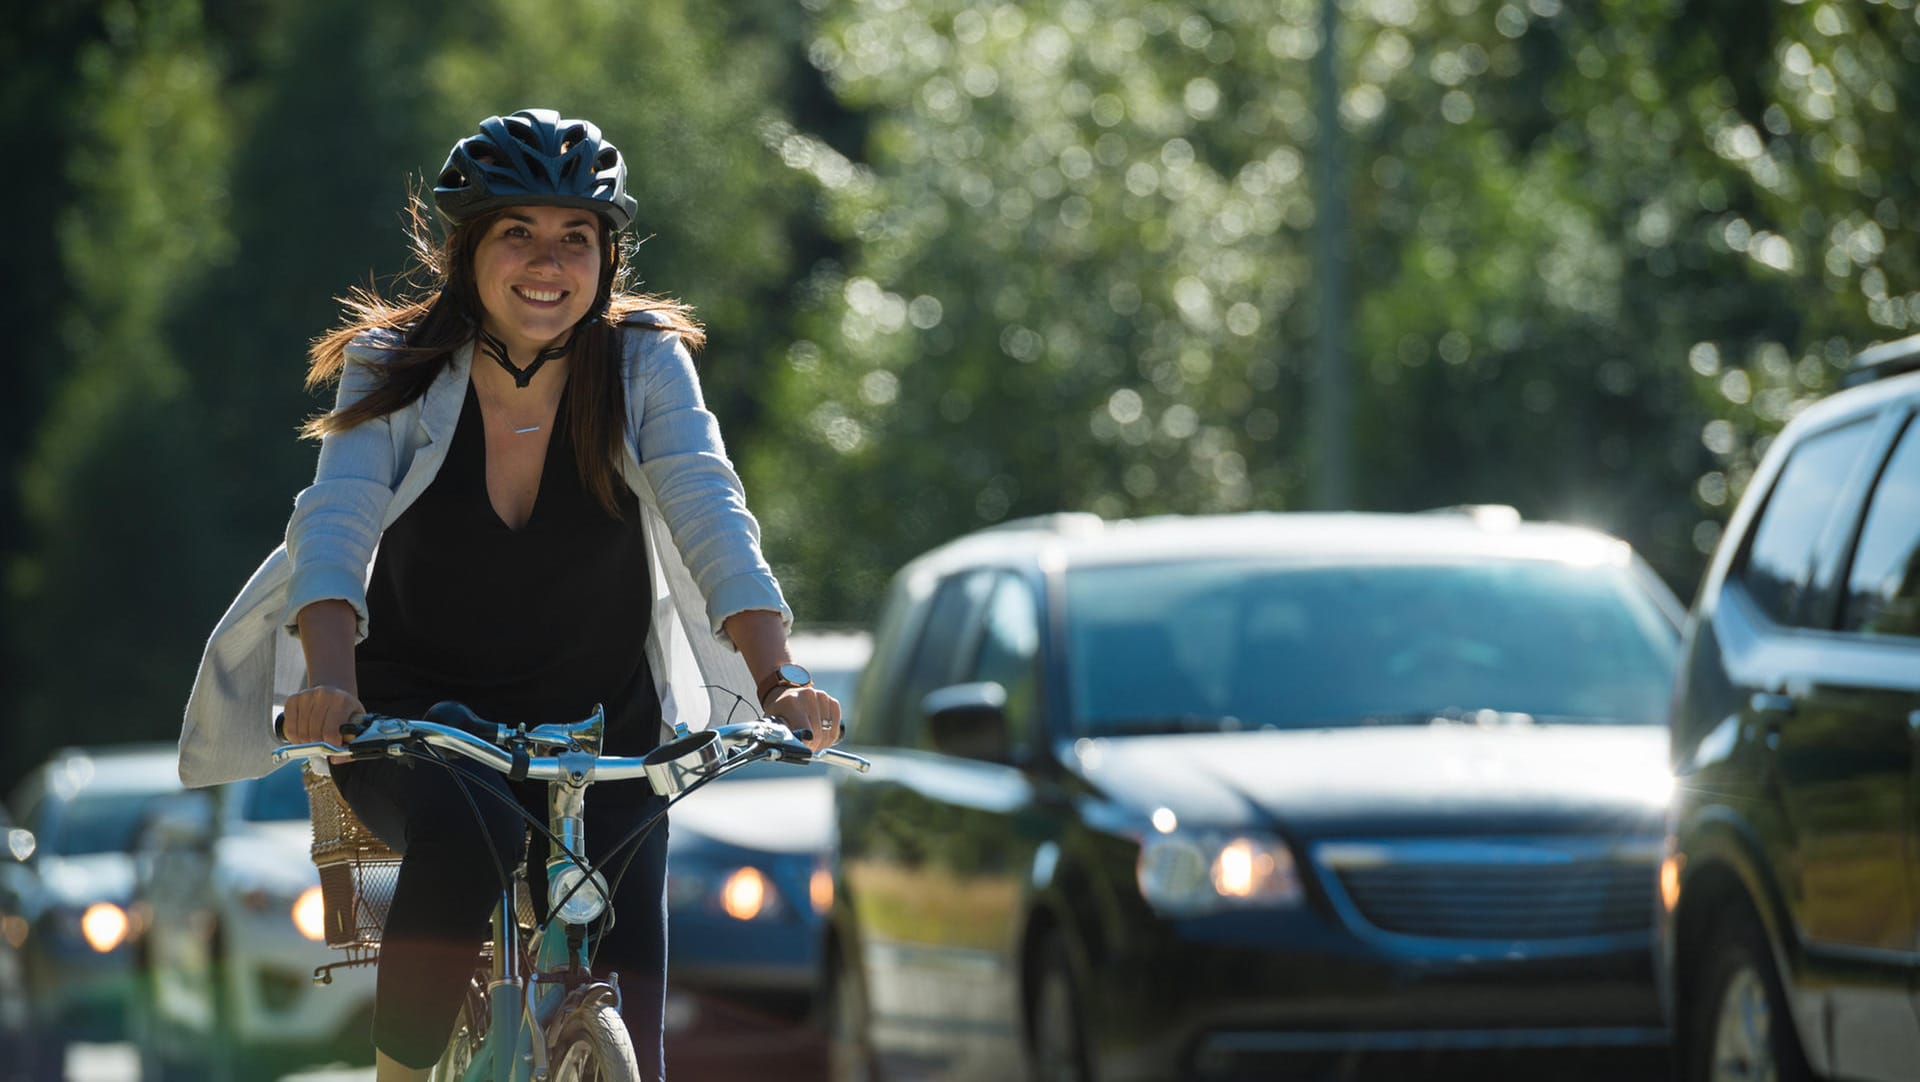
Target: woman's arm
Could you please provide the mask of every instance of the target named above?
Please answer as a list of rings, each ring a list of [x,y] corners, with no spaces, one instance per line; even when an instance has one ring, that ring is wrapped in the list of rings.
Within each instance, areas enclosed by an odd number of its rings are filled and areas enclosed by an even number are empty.
[[[365,632],[364,578],[396,482],[390,418],[380,417],[323,438],[314,483],[300,494],[286,537],[292,566],[286,622],[301,642],[307,670],[307,686],[289,696],[284,705],[286,737],[293,742],[341,742],[340,725],[364,710],[356,691],[355,645]],[[379,385],[378,351],[357,342],[349,348],[336,399],[336,410],[347,407]]]
[[[293,743],[320,741],[341,744],[340,726],[364,709],[357,696],[357,678],[354,650],[358,616],[353,606],[343,600],[329,599],[307,604],[296,616],[308,671],[308,686],[288,697],[284,705],[286,737]]]
[[[768,609],[790,622],[792,618],[760,547],[760,527],[747,508],[743,487],[726,453],[716,418],[705,406],[691,357],[678,336],[637,328],[627,328],[635,355],[628,362],[639,366],[638,411],[634,451],[681,556],[706,602],[712,633],[722,635],[722,623],[734,613]]]
[[[285,537],[292,568],[285,622],[290,631],[300,635],[299,614],[311,604],[325,600],[345,601],[356,612],[355,640],[365,635],[364,578],[398,480],[391,416],[381,416],[326,436],[321,442],[314,482],[298,495]],[[335,411],[348,407],[380,384],[380,351],[370,344],[357,341],[348,350],[337,393]]]
[[[757,686],[780,665],[792,660],[788,651],[786,624],[780,613],[768,610],[746,610],[727,617],[722,628],[745,660]],[[770,696],[759,708],[786,722],[791,728],[812,730],[810,745],[816,750],[836,743],[842,735],[839,703],[826,693],[816,688],[788,688]]]

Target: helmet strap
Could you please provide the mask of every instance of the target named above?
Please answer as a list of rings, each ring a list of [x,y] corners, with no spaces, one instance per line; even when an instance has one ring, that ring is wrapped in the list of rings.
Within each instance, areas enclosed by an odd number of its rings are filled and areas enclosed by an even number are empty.
[[[505,342],[482,327],[477,328],[480,349],[495,361],[512,376],[518,389],[526,389],[537,372],[547,361],[563,357],[570,351],[579,329],[577,324],[573,331],[564,342],[537,352],[532,361],[523,368],[515,365],[510,358],[508,347]]]

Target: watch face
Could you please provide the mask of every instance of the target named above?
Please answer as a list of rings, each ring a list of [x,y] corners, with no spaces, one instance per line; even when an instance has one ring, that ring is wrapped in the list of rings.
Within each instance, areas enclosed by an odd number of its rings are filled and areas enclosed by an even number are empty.
[[[781,682],[793,686],[809,686],[812,682],[810,672],[805,668],[795,663],[785,663],[778,668],[777,674]]]

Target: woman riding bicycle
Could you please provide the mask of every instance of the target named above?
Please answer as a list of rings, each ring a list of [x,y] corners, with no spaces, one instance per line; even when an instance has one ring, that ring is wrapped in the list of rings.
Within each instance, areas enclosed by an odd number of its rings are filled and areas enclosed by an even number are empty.
[[[344,324],[314,344],[307,383],[339,382],[337,407],[306,426],[322,442],[315,482],[297,497],[285,545],[262,567],[213,634],[190,702],[181,744],[183,780],[199,785],[266,770],[264,731],[273,675],[304,663],[305,683],[284,699],[287,739],[341,743],[340,726],[362,711],[416,717],[437,700],[461,700],[486,719],[517,726],[572,720],[605,703],[608,755],[644,755],[677,720],[697,728],[738,694],[825,746],[839,739],[839,707],[787,656],[788,609],[759,548],[759,532],[700,391],[688,351],[704,338],[684,305],[624,291],[622,232],[636,213],[622,156],[595,125],[542,109],[489,118],[454,146],[432,189],[449,231],[434,245],[420,199],[413,204],[415,255],[435,285],[422,296],[391,303],[368,290],[351,295]],[[374,1027],[378,1082],[422,1078],[445,1046],[500,888],[496,868],[519,860],[525,823],[511,799],[544,820],[544,786],[522,787],[487,769],[448,771],[379,758],[334,765],[337,788],[365,824],[403,856],[380,952]],[[650,836],[612,898],[618,918],[600,942],[599,956],[620,978],[624,1018],[644,1072],[663,1072],[666,831]],[[643,785],[604,785],[588,793],[591,861],[662,802]]]

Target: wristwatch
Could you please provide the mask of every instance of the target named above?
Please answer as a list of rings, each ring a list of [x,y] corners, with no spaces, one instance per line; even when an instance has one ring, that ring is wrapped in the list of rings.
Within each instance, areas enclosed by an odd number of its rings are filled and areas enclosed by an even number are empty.
[[[757,688],[759,702],[764,705],[768,697],[777,690],[787,688],[812,686],[812,678],[810,673],[805,667],[789,662],[780,665],[760,681]]]

